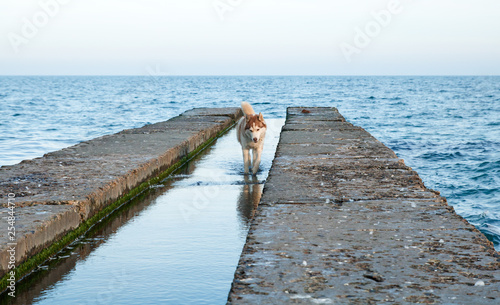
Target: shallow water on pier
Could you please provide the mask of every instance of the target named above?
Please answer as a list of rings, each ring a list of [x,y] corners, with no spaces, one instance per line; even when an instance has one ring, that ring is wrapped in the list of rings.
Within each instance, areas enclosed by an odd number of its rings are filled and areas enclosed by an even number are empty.
[[[243,175],[242,156],[234,129],[162,183],[121,208],[60,254],[57,259],[48,262],[18,287],[17,295],[12,304],[35,304],[39,305],[70,304],[225,304],[246,235],[254,207],[260,199],[262,188],[271,164],[284,119],[269,119],[261,170],[255,178]]]

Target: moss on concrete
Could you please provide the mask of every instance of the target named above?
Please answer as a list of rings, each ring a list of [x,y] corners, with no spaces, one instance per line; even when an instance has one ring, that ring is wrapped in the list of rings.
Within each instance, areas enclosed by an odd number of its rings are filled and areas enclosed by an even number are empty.
[[[213,137],[204,142],[194,150],[164,171],[157,176],[152,178],[129,191],[119,199],[108,205],[102,210],[92,217],[82,223],[75,229],[64,236],[54,243],[18,266],[14,269],[18,283],[38,266],[42,264],[51,257],[63,250],[67,246],[76,239],[91,230],[96,223],[107,217],[127,203],[147,190],[153,185],[158,184],[185,164],[214,142],[218,138],[234,127],[235,121],[233,120],[231,125],[219,132]],[[7,274],[3,276],[0,282],[0,291],[5,292],[8,286],[8,281],[10,270]]]

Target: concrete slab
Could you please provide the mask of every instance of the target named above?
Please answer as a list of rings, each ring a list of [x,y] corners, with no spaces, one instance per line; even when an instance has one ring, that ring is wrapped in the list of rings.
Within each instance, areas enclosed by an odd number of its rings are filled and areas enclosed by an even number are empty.
[[[15,165],[0,167],[0,199],[2,220],[0,236],[0,277],[6,273],[8,260],[7,243],[16,242],[16,261],[17,265],[34,255],[121,197],[148,180],[157,176],[232,125],[243,114],[239,108],[203,108],[190,110],[179,116],[164,122],[147,125],[141,128],[125,130],[116,134],[104,136],[57,151],[32,160],[27,160]],[[7,217],[8,192],[15,194],[16,234],[15,241],[8,240]]]
[[[184,112],[181,116],[185,117],[189,116],[193,116],[197,117],[202,116],[228,116],[232,118],[234,120],[236,120],[240,118],[242,114],[238,111],[234,111],[235,109],[237,110],[240,108],[211,108],[202,107],[198,108],[194,108],[190,110]]]
[[[1,243],[0,260],[2,263],[2,270],[6,270],[10,255],[5,249],[9,249],[12,243],[15,248],[15,257],[17,262],[22,262],[39,252],[66,234],[80,225],[81,218],[77,208],[72,205],[40,205],[24,207],[19,207],[15,209],[15,235],[15,240],[10,240],[8,225],[7,219],[9,215],[7,209],[0,210],[0,217],[2,220],[0,224],[0,239]]]
[[[301,108],[290,108],[280,143],[242,254],[227,304],[409,304],[413,303],[442,304],[496,304],[500,299],[500,257],[486,237],[455,212],[438,193],[425,187],[417,173],[412,170],[389,149],[366,132],[347,123],[334,108],[306,108],[309,112],[303,112]]]
[[[337,144],[341,143],[345,140],[352,140],[357,141],[354,143],[367,143],[376,142],[377,140],[363,129],[361,128],[353,128],[351,129],[344,129],[340,130],[328,129],[324,129],[316,131],[312,130],[301,130],[283,131],[282,135],[283,139],[279,143],[288,144],[314,144],[318,143],[327,144]]]

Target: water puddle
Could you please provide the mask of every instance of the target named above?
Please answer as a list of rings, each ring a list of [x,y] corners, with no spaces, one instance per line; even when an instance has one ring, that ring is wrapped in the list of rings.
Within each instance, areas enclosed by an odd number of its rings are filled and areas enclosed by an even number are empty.
[[[16,298],[4,297],[1,304],[35,304],[39,305],[70,304],[225,304],[242,248],[245,242],[250,219],[261,195],[263,184],[270,169],[284,119],[269,119],[265,145],[261,166],[262,171],[254,178],[243,175],[242,155],[234,129],[220,139],[216,143],[159,185],[155,186],[118,210],[64,250],[18,285]]]

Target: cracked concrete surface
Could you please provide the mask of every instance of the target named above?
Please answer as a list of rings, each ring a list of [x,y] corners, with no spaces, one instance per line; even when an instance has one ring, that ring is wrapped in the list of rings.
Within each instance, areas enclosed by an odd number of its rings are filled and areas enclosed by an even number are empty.
[[[211,138],[232,125],[242,114],[240,108],[196,108],[170,120],[97,138],[57,151],[49,153],[40,158],[24,161],[16,165],[0,167],[0,203],[2,207],[0,214],[2,220],[0,224],[0,277],[6,273],[9,258],[7,242],[16,242],[16,260],[17,264],[38,253],[46,247],[142,183],[160,174]],[[16,237],[15,241],[8,240],[7,193],[15,193]]]
[[[253,220],[228,299],[228,304],[409,304],[413,303],[436,304],[497,304],[500,300],[500,255],[482,233],[457,214],[437,192],[426,188],[416,172],[411,169],[388,148],[363,129],[350,124],[333,108],[289,108],[286,123],[282,130],[280,141],[259,207]]]

